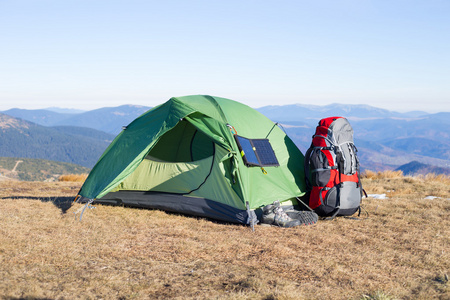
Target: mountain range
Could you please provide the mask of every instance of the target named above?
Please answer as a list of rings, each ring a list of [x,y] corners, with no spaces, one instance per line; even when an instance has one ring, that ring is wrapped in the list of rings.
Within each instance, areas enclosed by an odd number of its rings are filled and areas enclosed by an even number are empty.
[[[71,126],[91,128],[111,134],[116,135],[121,131],[122,127],[127,125],[137,117],[150,109],[151,107],[131,105],[124,105],[116,107],[107,107],[84,112],[76,113],[73,111],[58,109],[54,108],[37,110],[17,109],[17,108],[4,111],[1,113],[14,117],[29,121],[40,125],[49,127],[56,126]]]
[[[446,129],[450,124],[450,112],[431,114],[419,111],[400,113],[365,105],[351,105],[335,104],[320,106],[295,104],[297,105],[267,106],[256,109],[281,126],[304,154],[309,146],[317,124],[321,118],[332,116],[345,116],[354,128],[355,143],[358,148],[362,168],[377,171],[396,169],[413,161],[414,173],[421,173],[418,166],[430,172],[443,173],[450,169],[450,134]],[[0,113],[0,156],[13,157],[42,158],[78,164],[87,167],[92,167],[114,137],[127,125],[137,117],[151,108],[145,106],[124,105],[116,107],[107,107],[85,112],[54,108],[42,110],[11,109]]]
[[[324,106],[299,105],[269,106],[263,107],[258,110],[274,122],[278,122],[295,142],[302,152],[306,151],[311,142],[311,138],[320,119],[331,116],[345,116],[350,122],[354,130],[355,143],[358,149],[362,168],[377,171],[389,169],[394,169],[413,161],[419,162],[430,170],[434,168],[450,168],[450,134],[446,129],[450,124],[450,112],[445,112],[430,114],[419,111],[400,113],[365,105],[353,105],[333,104]],[[435,169],[436,173],[442,173],[442,169]]]
[[[44,159],[75,164],[91,168],[115,136],[113,135],[90,128],[66,126],[54,127],[48,127],[6,115],[0,113],[0,157],[10,157]]]

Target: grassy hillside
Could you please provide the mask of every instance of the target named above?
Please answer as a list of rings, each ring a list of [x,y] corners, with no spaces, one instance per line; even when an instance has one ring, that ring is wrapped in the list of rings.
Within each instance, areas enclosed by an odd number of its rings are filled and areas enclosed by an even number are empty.
[[[56,179],[61,175],[66,174],[81,174],[88,173],[91,169],[77,165],[68,163],[39,159],[18,158],[4,157],[0,157],[0,174],[2,178],[16,179],[24,181],[52,181]]]
[[[400,172],[368,173],[363,182],[368,194],[385,193],[389,199],[367,198],[363,203],[370,216],[359,220],[340,218],[330,221],[320,221],[314,226],[287,228],[257,226],[254,233],[249,227],[227,224],[154,210],[136,209],[98,205],[86,211],[81,222],[73,214],[83,206],[70,203],[82,183],[61,182],[49,183],[7,182],[1,185],[0,238],[0,298],[9,299],[94,299],[296,299],[450,299],[450,289],[448,278],[450,274],[450,178],[443,176],[403,177]],[[426,201],[426,195],[440,197]]]

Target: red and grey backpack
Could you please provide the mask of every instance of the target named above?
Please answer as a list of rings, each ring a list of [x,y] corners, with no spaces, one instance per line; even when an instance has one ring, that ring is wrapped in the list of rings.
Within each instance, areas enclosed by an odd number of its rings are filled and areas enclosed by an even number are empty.
[[[307,180],[307,185],[309,193],[309,206],[320,216],[324,217],[347,216],[351,215],[360,210],[360,205],[362,197],[364,191],[361,185],[359,170],[359,161],[357,157],[357,150],[354,144],[353,137],[353,130],[347,119],[340,117],[331,117],[320,120],[318,125],[310,147],[307,151],[305,157],[305,172]]]

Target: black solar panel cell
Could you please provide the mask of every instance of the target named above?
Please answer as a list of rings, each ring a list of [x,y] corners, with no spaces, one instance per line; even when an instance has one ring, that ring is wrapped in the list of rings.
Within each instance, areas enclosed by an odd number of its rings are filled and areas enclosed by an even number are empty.
[[[262,166],[278,166],[279,164],[272,147],[268,139],[256,139],[252,140],[253,145],[256,150],[256,153]]]

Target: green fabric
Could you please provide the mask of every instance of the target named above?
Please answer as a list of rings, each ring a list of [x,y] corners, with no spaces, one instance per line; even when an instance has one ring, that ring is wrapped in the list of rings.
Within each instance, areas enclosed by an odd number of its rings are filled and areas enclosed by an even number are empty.
[[[203,198],[215,200],[227,205],[244,210],[246,209],[239,186],[239,185],[233,183],[232,178],[230,175],[231,168],[229,159],[222,161],[222,158],[227,155],[228,151],[216,145],[216,148],[213,167],[208,178],[202,186],[197,190],[191,193],[190,196],[202,197]]]
[[[151,191],[157,191],[173,193],[187,193],[199,187],[209,174],[214,157],[212,156],[202,160],[191,162],[167,162],[155,161],[148,159],[144,159],[136,170],[122,182],[118,186],[116,190],[128,190]]]
[[[202,197],[243,209],[247,200],[252,210],[277,200],[283,201],[304,195],[305,181],[303,171],[303,155],[293,143],[278,126],[257,111],[243,104],[224,98],[197,95],[174,98],[140,116],[118,135],[95,165],[80,191],[80,195],[89,198],[100,198],[113,189],[154,190],[157,186],[159,191],[178,192],[190,191],[205,179],[205,174],[210,174],[200,188],[188,195],[195,197]],[[268,138],[280,163],[279,167],[246,167],[238,153],[238,148],[228,124],[240,135],[247,138]],[[161,160],[159,163],[144,158],[148,155],[153,160]],[[214,164],[208,164],[214,158]]]
[[[80,195],[89,198],[100,198],[105,195],[136,169],[146,155],[162,135],[174,127],[179,121],[182,118],[195,110],[174,99],[147,112],[130,123],[126,129],[120,133],[105,151],[90,173],[82,187]]]

